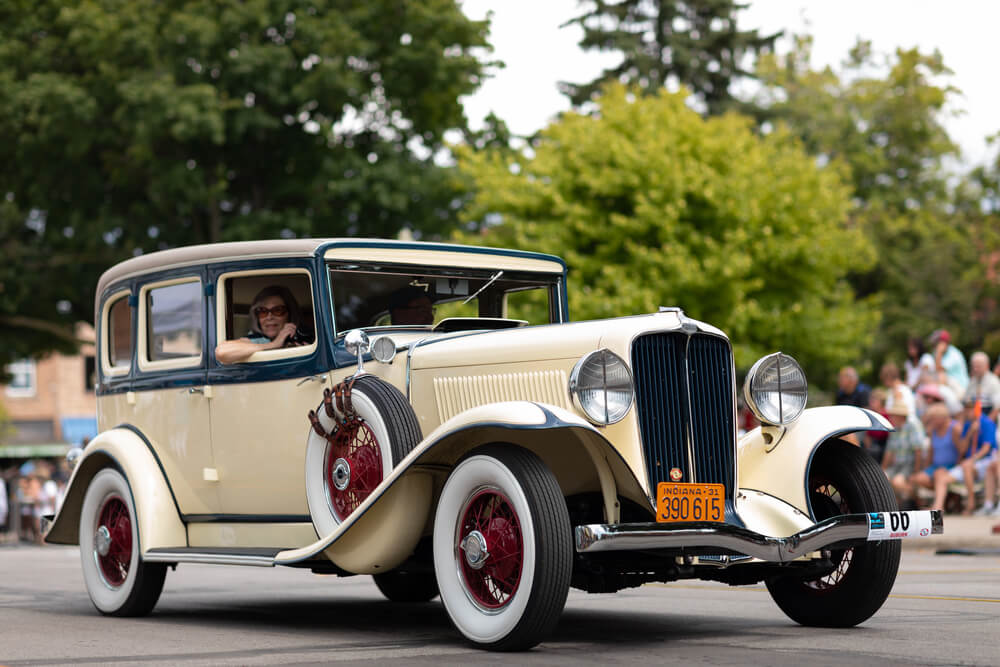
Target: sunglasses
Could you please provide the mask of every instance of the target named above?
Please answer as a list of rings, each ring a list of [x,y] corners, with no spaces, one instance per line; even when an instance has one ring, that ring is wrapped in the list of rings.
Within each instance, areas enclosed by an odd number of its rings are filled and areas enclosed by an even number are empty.
[[[261,318],[269,314],[270,314],[276,317],[282,317],[288,314],[288,308],[284,305],[277,305],[270,308],[261,306],[254,309],[256,317]]]

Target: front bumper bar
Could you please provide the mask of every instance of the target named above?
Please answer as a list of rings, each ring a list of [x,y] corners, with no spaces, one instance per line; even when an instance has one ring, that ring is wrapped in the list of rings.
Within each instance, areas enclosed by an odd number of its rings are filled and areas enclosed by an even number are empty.
[[[924,537],[943,533],[943,516],[941,510],[921,511],[879,512],[834,516],[788,537],[770,537],[734,525],[704,522],[666,523],[595,524],[576,526],[575,531],[576,550],[580,552],[674,550],[713,548],[772,562],[786,562],[834,545],[847,546],[864,542]]]

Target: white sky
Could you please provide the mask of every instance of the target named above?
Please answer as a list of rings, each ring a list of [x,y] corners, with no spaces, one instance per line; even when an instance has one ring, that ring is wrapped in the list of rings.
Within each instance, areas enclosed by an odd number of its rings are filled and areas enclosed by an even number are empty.
[[[1000,76],[996,70],[1000,59],[1000,2],[989,0],[756,0],[739,16],[740,27],[768,33],[784,30],[786,34],[806,32],[814,37],[813,66],[838,65],[859,36],[872,41],[875,50],[884,53],[916,46],[925,52],[940,49],[946,65],[955,73],[949,82],[963,92],[954,109],[962,114],[945,120],[950,135],[962,148],[966,165],[980,164],[996,155],[997,147],[987,148],[986,137],[1000,131]],[[491,42],[495,48],[493,58],[507,63],[473,95],[465,99],[465,108],[472,126],[477,128],[490,109],[507,122],[513,133],[527,135],[545,126],[557,112],[568,109],[568,99],[557,91],[556,81],[586,82],[617,61],[613,55],[582,52],[577,45],[583,32],[575,26],[560,29],[559,25],[581,13],[577,0],[463,0],[463,11],[476,20],[493,10]]]

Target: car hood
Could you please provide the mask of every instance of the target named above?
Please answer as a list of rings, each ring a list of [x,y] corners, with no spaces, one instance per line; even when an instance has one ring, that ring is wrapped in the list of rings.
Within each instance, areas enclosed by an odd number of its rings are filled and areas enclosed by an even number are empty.
[[[489,364],[522,363],[533,361],[576,358],[596,349],[605,348],[626,356],[632,339],[640,334],[652,331],[676,330],[690,322],[700,330],[722,335],[719,330],[684,317],[680,311],[671,310],[647,315],[483,332],[462,332],[423,340],[414,344],[410,361],[412,370]]]

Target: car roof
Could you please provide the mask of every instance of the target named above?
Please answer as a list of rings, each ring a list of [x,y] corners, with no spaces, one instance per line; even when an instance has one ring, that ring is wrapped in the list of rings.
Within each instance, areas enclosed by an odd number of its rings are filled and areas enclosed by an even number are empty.
[[[96,293],[98,299],[110,285],[124,279],[156,271],[217,262],[273,258],[312,257],[338,247],[355,248],[378,248],[384,251],[432,251],[425,255],[429,261],[443,253],[451,255],[466,253],[479,256],[477,260],[470,261],[470,265],[485,264],[483,255],[492,255],[494,259],[509,258],[532,260],[539,270],[548,265],[565,273],[565,263],[558,257],[540,253],[453,244],[354,238],[301,238],[219,243],[189,246],[159,251],[138,256],[115,265],[100,275]],[[381,258],[386,259],[383,251]]]

